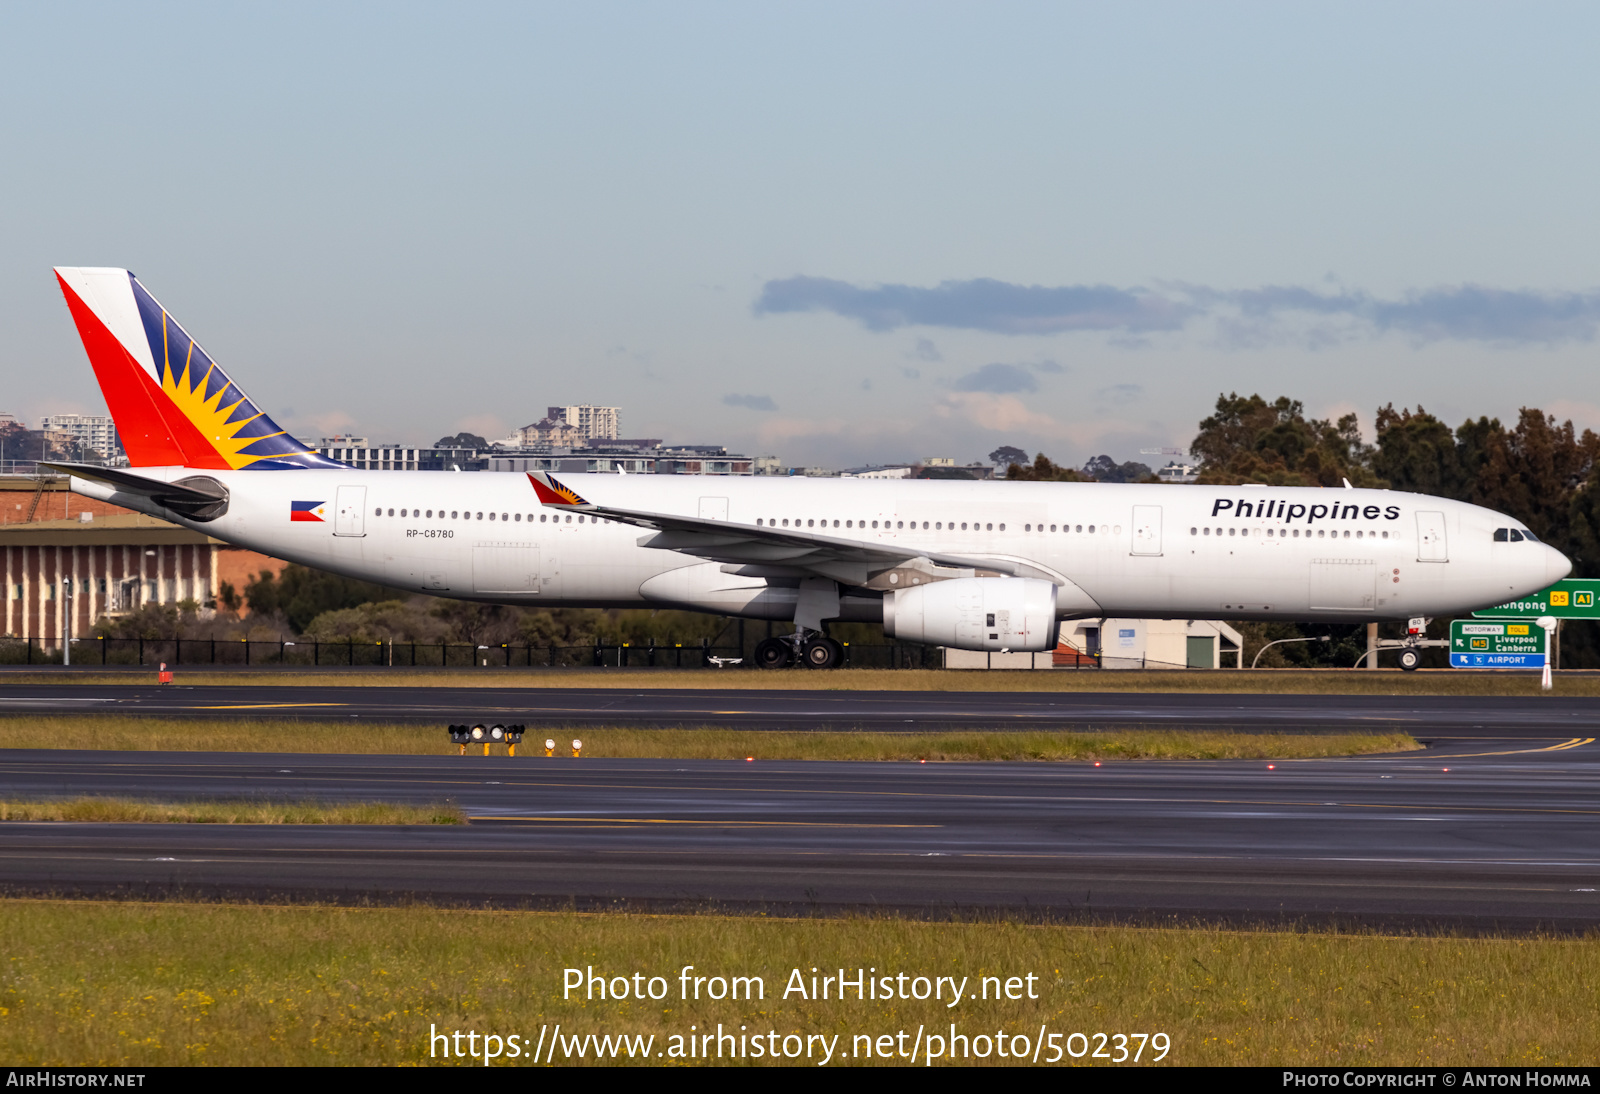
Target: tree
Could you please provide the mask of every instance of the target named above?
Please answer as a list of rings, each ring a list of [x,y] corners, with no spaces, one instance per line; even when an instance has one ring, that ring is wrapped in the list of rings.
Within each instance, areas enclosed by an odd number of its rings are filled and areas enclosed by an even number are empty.
[[[455,435],[444,437],[437,441],[434,447],[441,448],[454,448],[485,449],[489,448],[489,442],[481,436],[467,432],[461,432]]]
[[[1132,461],[1119,464],[1108,455],[1102,454],[1087,461],[1083,469],[1086,476],[1094,481],[1112,483],[1125,483],[1149,481],[1155,477],[1147,465]]]
[[[1376,450],[1373,456],[1373,470],[1394,489],[1464,500],[1470,493],[1475,470],[1464,467],[1456,436],[1446,424],[1418,406],[1415,413],[1406,408],[1396,412],[1391,403],[1378,409],[1376,416]],[[1499,423],[1494,421],[1492,429],[1498,433]]]
[[[278,577],[265,569],[247,584],[244,597],[253,613],[269,614],[281,613],[292,630],[300,634],[320,615],[333,610],[353,608],[365,603],[396,599],[398,593],[379,585],[348,578],[307,567],[291,564]]]
[[[1281,486],[1340,486],[1345,478],[1357,486],[1383,486],[1383,482],[1370,469],[1373,449],[1363,443],[1355,413],[1333,421],[1305,418],[1303,403],[1282,396],[1269,404],[1257,394],[1245,398],[1235,394],[1219,395],[1214,414],[1203,420],[1190,450],[1204,462],[1198,482],[1210,484],[1258,483]]]
[[[1026,464],[1028,460],[1027,453],[1021,449],[1011,446],[1001,446],[989,454],[989,459],[998,466],[1008,467],[1019,464]]]
[[[1075,469],[1056,464],[1041,452],[1036,455],[1032,464],[1022,463],[1015,463],[1008,465],[1005,477],[1009,480],[1020,481],[1062,481],[1073,482],[1094,481]]]

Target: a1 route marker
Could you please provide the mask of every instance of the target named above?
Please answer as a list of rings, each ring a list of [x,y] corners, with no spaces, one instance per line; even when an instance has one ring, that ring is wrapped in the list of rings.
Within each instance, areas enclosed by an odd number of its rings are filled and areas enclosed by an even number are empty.
[[[1480,669],[1487,668],[1525,669],[1544,667],[1547,656],[1546,631],[1532,618],[1499,622],[1487,622],[1475,620],[1455,620],[1451,622],[1450,656],[1451,667]]]

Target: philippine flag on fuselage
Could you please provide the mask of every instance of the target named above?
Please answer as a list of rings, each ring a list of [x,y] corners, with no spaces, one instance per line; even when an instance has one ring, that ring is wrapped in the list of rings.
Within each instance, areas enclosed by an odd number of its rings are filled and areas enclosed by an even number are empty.
[[[323,522],[325,501],[291,501],[291,521]]]

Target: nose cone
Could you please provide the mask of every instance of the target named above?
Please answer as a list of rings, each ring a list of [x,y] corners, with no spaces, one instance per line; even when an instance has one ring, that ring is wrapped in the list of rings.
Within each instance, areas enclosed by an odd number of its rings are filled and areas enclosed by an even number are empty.
[[[1545,554],[1545,583],[1546,587],[1566,577],[1572,570],[1571,561],[1559,551],[1547,545],[1543,545]]]

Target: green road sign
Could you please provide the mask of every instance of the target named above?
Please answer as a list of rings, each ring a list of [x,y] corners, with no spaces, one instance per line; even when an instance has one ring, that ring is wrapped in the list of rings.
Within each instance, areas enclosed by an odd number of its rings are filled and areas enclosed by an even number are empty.
[[[1452,667],[1471,668],[1542,668],[1545,662],[1547,632],[1532,619],[1486,622],[1474,620],[1455,620],[1451,622],[1450,659]]]
[[[1553,586],[1524,598],[1472,613],[1475,618],[1527,618],[1547,615],[1559,619],[1600,619],[1600,579],[1564,579]]]

